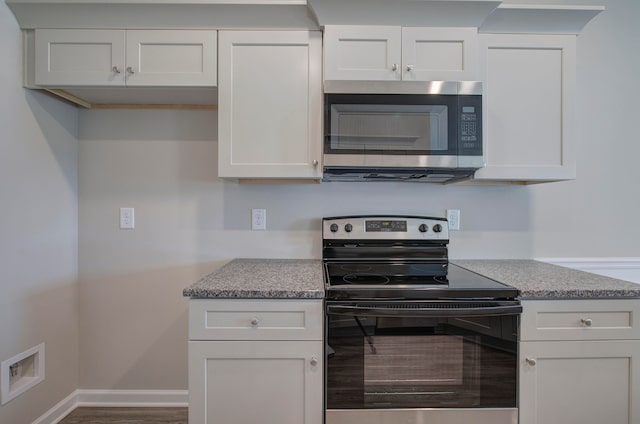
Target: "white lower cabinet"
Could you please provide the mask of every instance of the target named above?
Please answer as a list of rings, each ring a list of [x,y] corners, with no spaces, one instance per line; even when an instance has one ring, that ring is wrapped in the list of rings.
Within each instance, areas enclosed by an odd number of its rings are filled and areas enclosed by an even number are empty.
[[[640,360],[640,341],[567,341],[565,342],[522,342],[520,351],[521,357],[519,373],[520,379],[520,424],[637,424],[640,419],[640,403],[631,394],[636,392],[640,384],[640,369],[637,364]]]
[[[636,317],[640,302],[636,300],[605,300],[573,301],[524,301],[519,361],[519,424],[636,424],[640,421],[640,402],[634,399],[640,392],[640,341]],[[567,340],[559,340],[557,334],[566,334]],[[627,315],[626,321],[619,319]],[[607,330],[611,336],[607,340]]]
[[[204,300],[199,299],[190,301],[189,382],[189,424],[323,424],[323,375],[322,300]]]

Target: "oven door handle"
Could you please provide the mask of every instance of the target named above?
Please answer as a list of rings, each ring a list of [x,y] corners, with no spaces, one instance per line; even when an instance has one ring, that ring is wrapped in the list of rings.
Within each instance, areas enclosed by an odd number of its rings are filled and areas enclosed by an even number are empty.
[[[424,317],[468,317],[518,315],[522,313],[522,305],[507,305],[484,307],[438,308],[395,308],[373,307],[363,307],[340,305],[327,305],[327,315],[355,316],[362,317],[405,317],[409,318]]]

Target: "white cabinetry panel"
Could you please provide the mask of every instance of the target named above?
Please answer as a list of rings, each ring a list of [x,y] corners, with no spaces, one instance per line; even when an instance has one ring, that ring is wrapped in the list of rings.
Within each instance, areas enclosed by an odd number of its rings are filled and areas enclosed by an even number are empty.
[[[640,388],[640,369],[636,363],[640,358],[640,341],[574,341],[572,342],[527,342],[521,343],[520,380],[520,424],[552,424],[569,423],[592,424],[635,424],[640,416],[640,404],[630,395]],[[535,361],[535,365],[530,364],[531,359]]]
[[[142,30],[83,30],[35,29],[35,84],[44,87],[84,87],[123,86],[134,87],[141,86],[174,87],[194,86],[203,87],[216,85],[217,79],[216,31]]]
[[[634,401],[640,386],[640,338],[638,334],[638,313],[640,301],[636,299],[599,300],[544,300],[524,301],[519,348],[519,404],[520,424],[554,424],[559,423],[602,424],[636,424],[640,416],[640,403]]]
[[[401,28],[390,26],[327,26],[324,31],[325,49],[325,80],[401,80],[400,66],[402,62],[401,51]]]
[[[129,30],[127,34],[127,85],[132,86],[215,86],[217,70],[217,35],[216,31],[152,30]]]
[[[230,301],[226,300],[194,299],[190,301],[189,313],[190,329],[190,340],[322,340],[322,319],[323,311],[321,302],[310,300],[285,300],[261,299],[257,300],[241,299]]]
[[[322,300],[280,299],[191,299],[189,309],[189,422],[201,424],[258,424],[267,423],[290,424],[323,424],[323,352],[322,329],[323,317]]]
[[[280,178],[321,179],[322,106],[321,67],[321,32],[297,31],[224,31],[220,33],[219,52],[219,176],[234,178]]]
[[[36,29],[35,34],[35,83],[42,86],[99,86],[112,85],[121,86],[125,84],[125,30],[62,30]]]
[[[402,59],[403,65],[402,80],[429,81],[461,81],[478,79],[478,37],[476,28],[402,28]]]
[[[521,325],[521,339],[526,341],[535,340],[587,340],[640,339],[640,302],[635,300],[618,299],[620,300],[581,300],[531,301],[525,303],[527,312],[522,316]]]
[[[322,357],[323,347],[321,341],[280,341],[274,342],[264,341],[208,342],[189,341],[190,392],[190,415],[189,422],[213,424],[222,423],[247,424],[275,423],[282,424],[321,424],[323,419],[323,366]]]
[[[478,80],[478,45],[476,28],[433,28],[382,26],[330,26],[325,26],[325,80],[361,80],[382,81],[387,80],[424,81],[451,80]]]
[[[480,35],[484,78],[484,134],[486,167],[476,171],[476,179],[501,180],[543,181],[575,179],[574,125],[573,121],[575,82],[575,36],[523,35]]]

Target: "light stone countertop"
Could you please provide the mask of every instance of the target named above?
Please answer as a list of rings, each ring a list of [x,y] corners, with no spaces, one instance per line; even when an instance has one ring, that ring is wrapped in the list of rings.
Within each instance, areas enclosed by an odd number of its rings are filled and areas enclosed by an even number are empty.
[[[294,298],[298,299],[307,298],[324,298],[324,289],[322,265],[322,260],[272,259],[234,259],[218,270],[204,277],[194,284],[184,289],[183,296],[197,298]]]
[[[522,299],[578,299],[601,298],[629,298],[640,297],[640,284],[612,278],[591,273],[532,260],[451,260],[452,263],[497,281],[507,284],[520,290]]]
[[[183,291],[183,296],[195,298],[281,298],[301,299],[308,298],[322,299],[324,295],[322,260],[276,259],[234,259],[218,270],[206,276]],[[487,277],[519,289],[522,299],[578,299],[601,298],[640,298],[640,284],[625,281],[532,260],[451,260],[452,263]]]

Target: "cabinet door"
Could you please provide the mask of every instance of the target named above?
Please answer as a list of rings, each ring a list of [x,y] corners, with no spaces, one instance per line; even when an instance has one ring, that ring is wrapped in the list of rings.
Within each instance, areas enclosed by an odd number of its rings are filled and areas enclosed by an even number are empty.
[[[325,55],[325,80],[401,80],[401,28],[389,26],[326,26],[324,33]]]
[[[217,31],[179,30],[129,30],[126,35],[126,77],[128,86],[215,86],[217,82]]]
[[[321,179],[322,107],[321,65],[321,32],[297,31],[221,31],[219,35],[219,111],[218,115],[219,141],[219,176],[235,178],[268,178]]]
[[[270,342],[189,341],[189,422],[200,424],[262,424],[266,423],[289,424],[321,424],[323,420],[323,382],[322,341],[286,342],[282,341]]]
[[[402,80],[419,81],[455,81],[478,80],[478,36],[476,28],[408,28],[402,28]]]
[[[42,86],[102,86],[125,85],[125,30],[79,30],[35,29],[35,84]]]
[[[564,424],[568,423],[591,424],[636,424],[640,418],[640,402],[636,401],[640,380],[640,367],[636,366],[640,358],[640,341],[577,341],[573,342],[521,342],[520,347],[520,400],[519,404],[520,424]]]
[[[484,142],[486,167],[476,171],[476,179],[495,180],[540,181],[575,179],[574,124],[573,120],[575,81],[575,35],[480,35],[482,71],[484,75]]]

